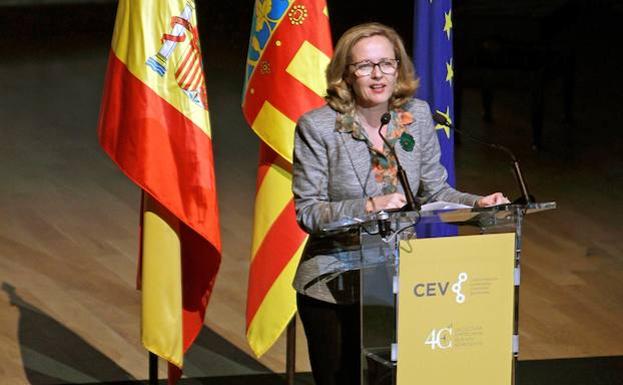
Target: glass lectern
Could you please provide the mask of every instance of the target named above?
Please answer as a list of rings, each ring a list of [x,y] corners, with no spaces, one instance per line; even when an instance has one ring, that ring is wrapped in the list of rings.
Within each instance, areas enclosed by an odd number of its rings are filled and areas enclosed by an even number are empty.
[[[515,383],[515,368],[518,352],[518,314],[522,225],[525,215],[556,208],[556,202],[522,204],[510,204],[481,209],[439,205],[413,212],[377,213],[364,218],[346,218],[323,227],[326,232],[352,231],[355,226],[359,231],[361,243],[360,254],[360,276],[362,385],[412,385],[420,383],[450,383],[459,378],[462,385],[510,385]],[[425,239],[418,239],[414,229],[416,223],[446,223],[480,228],[479,235],[438,238],[432,243]]]

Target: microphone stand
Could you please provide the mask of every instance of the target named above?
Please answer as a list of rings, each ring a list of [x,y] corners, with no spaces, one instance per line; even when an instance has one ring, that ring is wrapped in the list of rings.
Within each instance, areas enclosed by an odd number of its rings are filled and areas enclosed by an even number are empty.
[[[397,166],[397,176],[402,187],[404,191],[404,193],[407,203],[401,209],[401,211],[413,211],[420,210],[421,206],[418,201],[415,200],[410,187],[406,173],[402,167],[400,163],[399,159],[394,149],[386,139],[381,132],[383,127],[388,124],[391,118],[391,114],[386,112],[381,118],[381,124],[378,130],[379,135],[390,150],[396,160]]]
[[[457,128],[449,122],[444,116],[437,112],[433,113],[433,120],[437,123],[448,127],[462,135],[480,144],[505,152],[512,160],[513,171],[521,192],[521,196],[512,202],[514,204],[521,204],[523,205],[535,202],[534,196],[530,194],[518,160],[512,151],[506,147],[501,145],[487,142],[471,135]]]

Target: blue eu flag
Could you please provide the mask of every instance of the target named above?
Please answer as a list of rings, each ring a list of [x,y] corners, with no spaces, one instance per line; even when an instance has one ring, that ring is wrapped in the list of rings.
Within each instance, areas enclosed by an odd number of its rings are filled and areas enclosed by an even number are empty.
[[[445,115],[448,121],[453,122],[453,57],[452,42],[453,36],[452,19],[452,5],[451,0],[415,0],[414,35],[414,59],[416,71],[420,78],[420,87],[415,97],[428,101],[432,111]],[[454,162],[454,134],[446,127],[438,125],[436,127],[442,155],[440,160],[448,172],[448,184],[455,186]],[[457,235],[456,226],[441,224],[421,225],[417,227],[418,238]]]

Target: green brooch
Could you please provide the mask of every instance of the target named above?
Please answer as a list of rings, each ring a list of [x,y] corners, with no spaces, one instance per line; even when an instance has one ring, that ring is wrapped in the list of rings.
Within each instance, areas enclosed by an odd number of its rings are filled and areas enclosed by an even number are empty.
[[[413,136],[406,132],[403,132],[403,133],[400,137],[399,141],[402,148],[406,151],[410,152],[413,150],[415,142]]]

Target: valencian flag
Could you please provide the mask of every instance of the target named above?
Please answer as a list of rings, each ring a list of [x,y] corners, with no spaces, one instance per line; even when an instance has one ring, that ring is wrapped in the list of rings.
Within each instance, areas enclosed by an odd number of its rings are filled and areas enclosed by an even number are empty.
[[[242,109],[246,120],[261,140],[255,205],[251,260],[248,284],[246,319],[248,342],[256,355],[261,356],[272,346],[296,312],[295,292],[292,286],[293,277],[307,236],[296,223],[291,185],[291,168],[295,123],[304,112],[323,105],[326,91],[325,70],[332,54],[332,47],[327,7],[324,0],[256,0],[247,59]]]
[[[415,0],[414,32],[414,57],[416,72],[420,78],[420,87],[415,96],[428,102],[433,112],[438,112],[445,116],[449,122],[453,122],[453,88],[452,11],[452,5],[451,0]],[[448,171],[448,184],[455,186],[454,160],[454,137],[449,128],[438,124],[436,128],[441,149],[441,162]],[[444,224],[436,224],[432,225],[418,225],[417,230],[419,237],[449,236],[457,234],[456,226]]]
[[[142,291],[142,341],[146,349],[169,361],[169,379],[176,380],[181,374],[183,356],[202,328],[207,304],[219,266],[221,245],[207,98],[197,29],[195,5],[193,0],[119,0],[106,77],[98,130],[101,145],[123,172],[143,190],[141,261],[139,269],[139,286]]]

